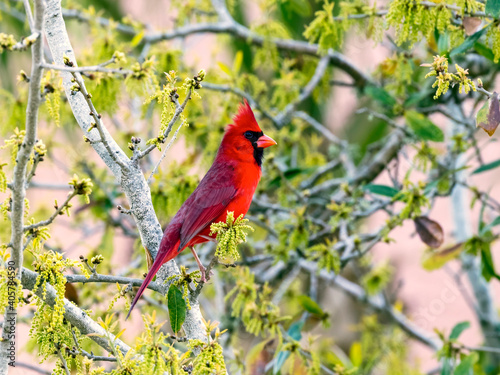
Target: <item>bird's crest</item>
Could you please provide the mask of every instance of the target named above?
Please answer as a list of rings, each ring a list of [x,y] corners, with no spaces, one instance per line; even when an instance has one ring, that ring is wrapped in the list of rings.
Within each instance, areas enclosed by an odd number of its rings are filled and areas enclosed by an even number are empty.
[[[233,123],[229,125],[228,130],[232,130],[241,129],[245,131],[253,131],[262,132],[256,120],[253,112],[251,108],[246,99],[245,99],[243,103],[240,103],[237,114],[233,118]]]

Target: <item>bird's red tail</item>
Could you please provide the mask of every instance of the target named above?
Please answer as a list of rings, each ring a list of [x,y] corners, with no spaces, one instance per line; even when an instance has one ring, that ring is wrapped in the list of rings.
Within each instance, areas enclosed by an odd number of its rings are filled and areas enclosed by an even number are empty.
[[[135,297],[133,301],[130,309],[127,315],[126,320],[129,317],[132,310],[140,298],[144,291],[147,287],[162,265],[172,259],[178,254],[177,250],[179,243],[179,230],[175,231],[177,227],[173,226],[168,228],[172,228],[172,234],[166,232],[162,241],[157,255],[147,275]],[[170,244],[174,244],[174,246],[170,246]]]
[[[126,320],[127,320],[130,315],[131,312],[145,290],[149,284],[164,262],[164,261],[163,257],[157,256],[145,279],[142,284],[137,293],[133,301],[130,309],[127,315]]]

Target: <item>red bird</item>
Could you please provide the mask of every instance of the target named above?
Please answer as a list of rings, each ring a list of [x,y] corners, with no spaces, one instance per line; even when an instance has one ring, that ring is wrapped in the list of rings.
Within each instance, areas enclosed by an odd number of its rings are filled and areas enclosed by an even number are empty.
[[[234,212],[234,218],[246,214],[261,176],[261,167],[263,156],[263,149],[276,144],[274,140],[263,133],[259,126],[249,105],[246,101],[240,107],[232,123],[227,128],[213,164],[196,189],[182,206],[165,230],[156,258],[139,290],[134,299],[127,317],[154,276],[162,265],[174,258],[188,246],[192,252],[201,272],[201,281],[206,281],[205,270],[193,246],[214,239],[215,235],[210,236],[210,227],[212,223],[225,222],[228,210]]]

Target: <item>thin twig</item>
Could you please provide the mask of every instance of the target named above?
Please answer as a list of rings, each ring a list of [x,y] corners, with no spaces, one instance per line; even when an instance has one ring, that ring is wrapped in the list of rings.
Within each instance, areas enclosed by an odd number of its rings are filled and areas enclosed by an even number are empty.
[[[385,312],[406,332],[412,337],[428,346],[434,350],[438,350],[441,345],[434,337],[435,335],[429,332],[424,332],[421,328],[417,326],[401,313],[385,302],[381,295],[372,296],[368,296],[364,290],[358,285],[340,276],[320,269],[316,263],[304,260],[299,260],[299,265],[310,272],[315,272],[320,277],[331,282],[338,287],[362,303],[366,303],[377,310]]]
[[[29,174],[26,179],[26,188],[28,188],[30,184],[33,177],[35,176],[36,170],[42,158],[37,154],[36,154],[34,159],[33,161],[33,165],[31,169]]]
[[[300,118],[305,121],[310,125],[317,131],[327,138],[331,142],[339,146],[343,146],[344,142],[336,136],[326,127],[319,122],[308,114],[302,111],[298,111],[293,114],[294,117]]]
[[[71,326],[71,331],[72,335],[75,345],[76,350],[68,349],[69,354],[74,355],[82,355],[94,361],[102,361],[113,362],[117,362],[117,358],[113,357],[99,356],[94,355],[93,353],[89,353],[84,350],[81,348],[77,338],[74,331],[72,327]]]
[[[60,215],[65,208],[71,200],[71,199],[77,195],[76,191],[72,191],[68,196],[62,205],[58,206],[55,212],[47,219],[43,221],[26,226],[22,229],[26,232],[37,228],[50,225],[55,219],[58,215]]]
[[[190,299],[194,300],[198,297],[206,282],[202,281],[200,281],[197,286],[195,290],[190,294]],[[209,276],[210,278],[210,273],[213,268],[218,262],[218,259],[215,255],[211,260],[209,264],[206,268],[205,272],[208,278]]]
[[[90,110],[90,114],[94,119],[95,128],[96,128],[100,136],[100,138],[108,153],[112,160],[124,170],[128,170],[129,168],[128,164],[122,160],[121,161],[120,155],[113,151],[107,138],[108,136],[107,132],[101,120],[101,115],[97,113],[97,112],[91,99],[91,96],[88,92],[85,85],[82,77],[80,73],[77,72],[72,74]],[[90,129],[86,131],[93,130],[89,128]]]
[[[109,73],[113,74],[122,75],[125,77],[134,73],[130,70],[119,68],[106,68],[101,65],[78,67],[74,67],[64,66],[52,64],[47,64],[45,63],[41,65],[43,68],[51,70],[64,71],[74,73],[83,73],[94,72]]]
[[[18,361],[15,362],[16,367],[26,368],[27,369],[36,372],[40,374],[47,375],[51,375],[52,373],[52,371],[48,371],[41,368],[40,367],[39,365],[33,365],[31,364]]]
[[[302,189],[307,189],[312,186],[317,182],[317,180],[324,176],[326,174],[334,170],[340,166],[340,161],[341,160],[335,159],[319,167],[318,168],[309,178],[301,182],[301,183],[299,187]]]
[[[125,284],[130,284],[133,286],[141,286],[144,280],[140,279],[131,278],[122,276],[106,275],[94,273],[88,278],[82,275],[67,275],[66,279],[68,283],[96,283]],[[156,282],[151,282],[147,288],[155,291],[159,292],[163,291],[163,286]]]
[[[213,84],[214,83],[204,82],[203,84],[203,88],[210,90],[222,92],[229,92],[247,100],[251,107],[258,109],[264,117],[272,121],[276,126],[276,121],[274,117],[270,113],[263,109],[259,102],[254,99],[251,95],[243,91],[238,88],[227,85]]]
[[[167,138],[173,126],[178,119],[181,114],[184,110],[187,104],[191,97],[192,93],[192,89],[190,89],[187,94],[185,99],[181,105],[176,98],[173,98],[176,108],[174,114],[172,118],[168,124],[163,136],[164,142]],[[144,157],[157,147],[155,144],[150,144],[144,151],[140,151],[132,157],[132,162],[136,162],[140,159]]]
[[[315,71],[312,77],[297,98],[286,106],[275,118],[278,128],[282,127],[289,121],[292,114],[299,105],[312,95],[312,93],[319,83],[325,74],[328,67],[329,61],[329,56],[323,56],[318,63]]]
[[[71,375],[69,370],[68,367],[67,363],[61,352],[59,347],[57,346],[56,345],[57,354],[61,362],[61,365],[65,371],[66,375]]]
[[[165,157],[167,152],[171,147],[176,139],[178,134],[180,130],[183,126],[184,125],[184,121],[183,120],[175,132],[173,136],[165,148],[160,158],[154,167],[147,181],[148,185],[150,184],[154,175],[157,171],[161,162],[162,162]]]

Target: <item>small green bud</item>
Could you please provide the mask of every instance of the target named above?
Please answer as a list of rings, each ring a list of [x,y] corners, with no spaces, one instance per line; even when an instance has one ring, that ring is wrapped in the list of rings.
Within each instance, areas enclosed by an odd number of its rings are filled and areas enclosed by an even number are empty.
[[[101,254],[97,255],[91,258],[91,263],[95,265],[101,264],[104,260],[104,258]]]
[[[117,63],[126,63],[127,60],[126,59],[125,53],[124,53],[120,51],[115,51],[112,57],[113,61]]]
[[[17,81],[20,82],[29,82],[29,78],[24,70],[21,70],[18,75],[17,77]]]
[[[63,58],[63,62],[66,66],[73,67],[74,65],[74,64],[67,55],[64,55]]]
[[[12,48],[16,43],[16,41],[13,35],[9,35],[4,33],[0,33],[0,52],[2,52],[5,50],[12,50]]]

